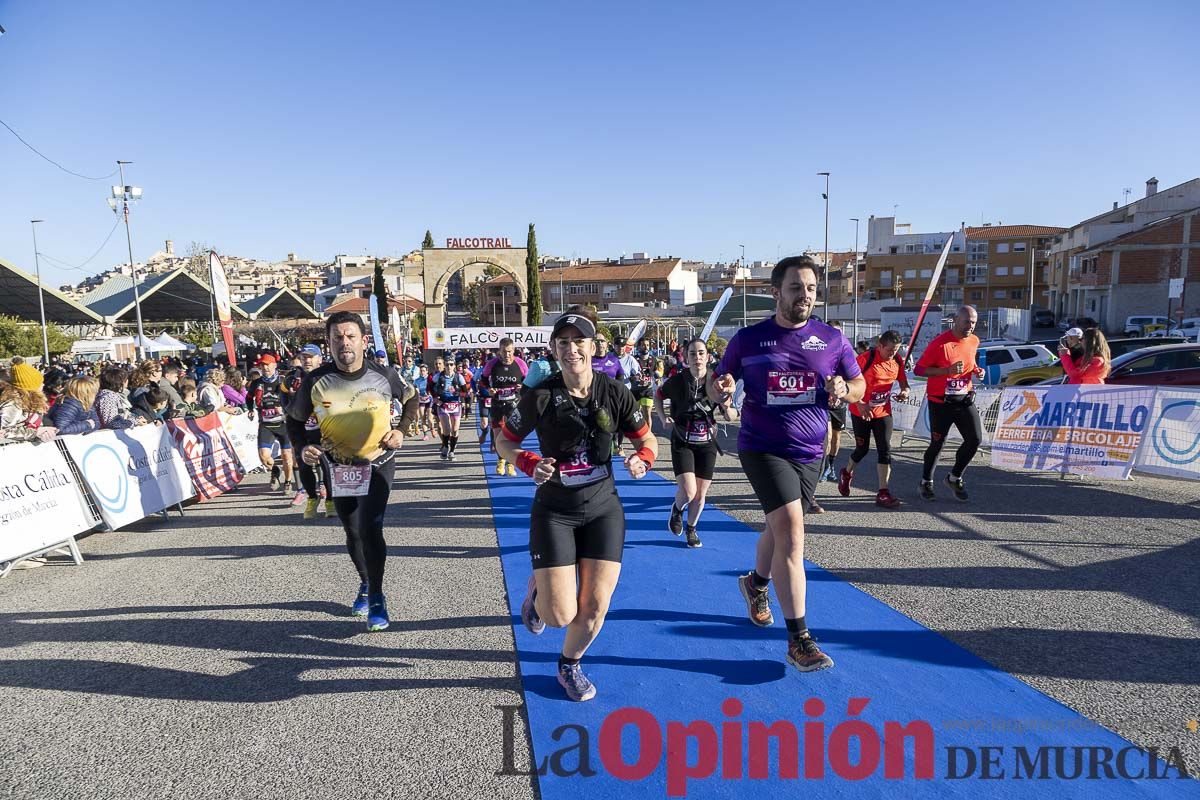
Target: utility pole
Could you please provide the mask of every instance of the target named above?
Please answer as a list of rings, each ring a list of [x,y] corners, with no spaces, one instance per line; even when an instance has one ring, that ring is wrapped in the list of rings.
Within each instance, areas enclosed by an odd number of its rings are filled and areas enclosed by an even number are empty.
[[[43,342],[43,367],[49,369],[49,355],[47,325],[45,316],[43,288],[40,273],[40,264],[36,236],[36,225],[44,220],[36,219],[30,221],[32,230],[35,260],[35,269],[37,278],[38,288],[39,310]]]
[[[822,194],[825,204],[824,273],[824,305],[822,313],[822,321],[829,322],[829,238],[828,234],[829,228],[829,192],[830,172],[819,172],[817,176],[824,176],[826,180],[825,192]]]
[[[133,284],[138,337],[136,351],[138,360],[142,360],[145,354],[143,325],[140,304],[140,292],[136,267],[133,259],[129,218],[129,204],[141,199],[142,192],[140,188],[124,184],[123,167],[134,162],[117,160],[121,182],[121,186],[112,188],[112,196],[109,200],[110,207],[116,214],[117,208],[117,200],[121,201],[127,237],[127,243],[130,267]]]
[[[859,337],[858,330],[858,276],[857,274],[858,258],[859,228],[860,218],[850,218],[855,224],[855,243],[852,261],[852,279],[854,338],[856,343]]]

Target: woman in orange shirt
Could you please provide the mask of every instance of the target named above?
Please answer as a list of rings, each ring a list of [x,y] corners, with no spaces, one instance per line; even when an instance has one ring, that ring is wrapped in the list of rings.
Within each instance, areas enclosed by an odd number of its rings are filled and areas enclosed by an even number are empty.
[[[857,360],[867,384],[862,401],[850,405],[856,447],[846,468],[841,470],[838,482],[838,492],[844,497],[848,496],[855,470],[868,451],[871,438],[875,440],[878,459],[877,469],[879,488],[876,497],[876,504],[893,510],[903,504],[890,493],[890,441],[893,430],[891,407],[891,389],[898,379],[902,389],[897,399],[906,400],[908,395],[908,382],[901,362],[896,356],[900,342],[900,335],[890,330],[881,335],[877,347],[859,355]]]
[[[1058,354],[1069,384],[1103,384],[1110,371],[1111,353],[1105,337],[1100,328],[1090,328],[1082,332],[1083,354],[1077,359],[1073,359],[1069,349],[1064,343],[1060,342]]]

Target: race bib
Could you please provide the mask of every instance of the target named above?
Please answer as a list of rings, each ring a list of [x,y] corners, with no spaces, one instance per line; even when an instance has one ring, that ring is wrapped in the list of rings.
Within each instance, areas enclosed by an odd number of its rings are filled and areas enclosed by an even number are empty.
[[[506,386],[498,389],[496,395],[498,399],[505,401],[511,401],[517,396],[518,388],[514,386]]]
[[[314,413],[306,420],[305,427],[305,431],[316,431],[320,429],[319,421]]]
[[[883,407],[889,402],[890,396],[890,388],[888,389],[872,391],[869,400],[869,405],[873,407]]]
[[[957,378],[947,378],[945,393],[948,395],[966,395],[971,390],[971,379],[968,377],[961,377]]]
[[[460,403],[456,401],[450,402],[442,402],[440,412],[450,415],[460,414]]]
[[[346,465],[331,463],[330,470],[333,497],[353,497],[364,496],[368,494],[372,470],[370,465]]]
[[[711,429],[707,420],[694,420],[689,423],[686,434],[686,441],[690,443],[707,443],[711,437]]]
[[[587,451],[575,454],[569,461],[564,462],[559,465],[559,475],[561,483],[565,486],[585,486],[602,480],[609,475],[608,465],[604,464],[598,465],[591,465]]]
[[[484,398],[484,404],[485,408],[490,408],[492,404],[492,399],[491,397],[488,397]]]
[[[816,392],[819,385],[817,373],[811,371],[771,371],[767,374],[767,406],[813,405],[816,401]]]
[[[261,422],[269,424],[275,424],[282,420],[283,416],[283,412],[281,408],[275,407],[270,408],[263,408],[261,411]]]

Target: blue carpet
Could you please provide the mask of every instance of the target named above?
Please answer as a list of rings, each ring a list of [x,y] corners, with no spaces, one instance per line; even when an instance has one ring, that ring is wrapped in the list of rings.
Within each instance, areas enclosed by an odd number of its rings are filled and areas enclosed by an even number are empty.
[[[575,800],[685,796],[694,798],[775,797],[809,791],[836,798],[929,797],[1196,797],[1198,785],[1137,751],[1126,754],[1125,775],[1135,777],[1153,766],[1167,779],[1122,779],[1114,756],[1109,762],[1115,777],[1106,778],[1102,748],[1117,752],[1131,744],[809,562],[808,621],[836,667],[803,675],[785,663],[786,636],[779,608],[771,595],[776,626],[759,630],[748,621],[735,576],[752,568],[756,532],[710,505],[700,521],[703,549],[689,550],[665,529],[674,484],[654,474],[635,482],[619,467],[618,490],[624,502],[628,529],[622,574],[605,627],[582,663],[599,692],[587,703],[568,702],[554,676],[563,633],[552,628],[536,638],[521,626],[519,612],[531,566],[528,555],[528,524],[534,487],[529,478],[496,476],[494,454],[486,454],[485,464],[509,597],[535,759],[546,770],[538,779],[543,798]],[[799,778],[782,777],[779,747],[774,743],[764,752],[758,730],[779,720],[792,725],[798,740],[785,747],[797,760]],[[930,726],[921,746],[898,736],[895,727],[923,720]],[[915,778],[917,749],[931,754],[932,779]],[[886,777],[888,741],[899,777]],[[766,769],[768,777],[751,777],[750,750],[757,754],[755,769]],[[1074,774],[1078,755],[1083,776],[1073,781],[1058,776]],[[854,698],[866,698],[865,708],[848,709]],[[642,724],[616,725],[623,718]]]

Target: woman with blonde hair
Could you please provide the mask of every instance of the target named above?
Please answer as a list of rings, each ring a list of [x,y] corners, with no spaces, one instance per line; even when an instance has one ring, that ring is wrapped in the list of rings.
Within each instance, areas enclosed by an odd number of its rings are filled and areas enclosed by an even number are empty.
[[[200,386],[197,402],[208,414],[224,407],[228,404],[222,389],[226,381],[226,371],[220,367],[213,367],[207,371],[204,381]]]
[[[1082,354],[1077,358],[1073,358],[1070,350],[1065,343],[1060,343],[1058,350],[1060,361],[1067,376],[1067,384],[1103,384],[1111,369],[1111,352],[1104,334],[1099,328],[1089,328],[1081,332]]]
[[[31,365],[23,363],[15,363],[11,370],[10,382],[0,393],[0,440],[9,442],[32,441],[36,440],[49,441],[55,437],[56,428],[42,425],[42,416],[48,410],[48,404],[42,390],[44,378],[41,372]]]
[[[78,376],[67,381],[63,395],[47,415],[61,435],[84,434],[101,429],[100,421],[94,407],[95,399],[99,389],[99,382],[96,378],[85,376]]]

